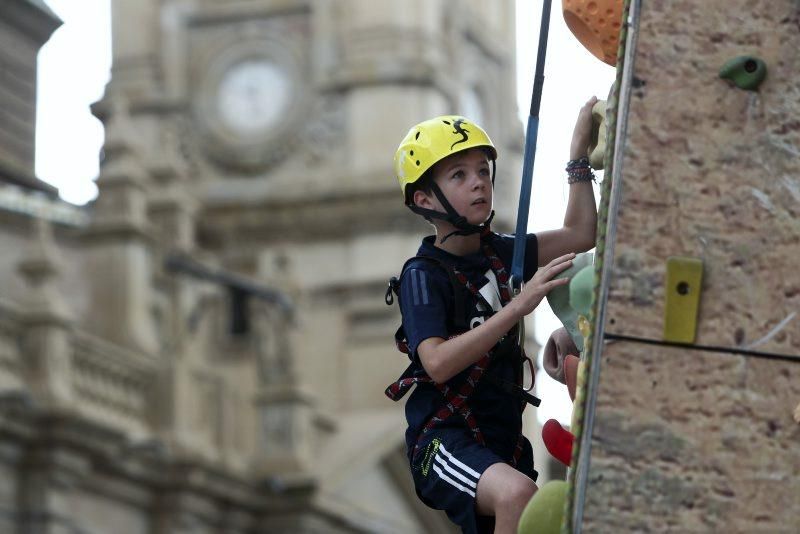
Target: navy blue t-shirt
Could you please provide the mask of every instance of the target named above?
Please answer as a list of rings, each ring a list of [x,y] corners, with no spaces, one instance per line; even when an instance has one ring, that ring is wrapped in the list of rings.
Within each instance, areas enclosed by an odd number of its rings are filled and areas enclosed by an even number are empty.
[[[409,263],[402,275],[399,301],[402,314],[403,326],[413,364],[422,367],[416,351],[421,342],[432,337],[447,338],[458,333],[455,317],[454,291],[462,291],[464,296],[464,315],[459,322],[471,329],[478,326],[501,307],[497,281],[490,267],[490,261],[481,250],[465,256],[456,256],[434,246],[434,235],[424,239],[418,251],[418,255],[435,258],[463,273],[484,297],[486,304],[482,302],[459,283],[454,287],[446,271],[435,263],[424,260],[416,260]],[[510,457],[517,443],[522,407],[519,400],[482,379],[468,402],[491,449],[502,457]],[[432,384],[418,384],[411,394],[406,404],[407,431],[406,440],[410,452],[417,442],[419,432],[432,415],[443,406],[443,396]],[[510,274],[514,236],[491,233],[485,237]],[[537,271],[538,251],[536,236],[530,233],[527,237],[524,277],[526,282]],[[495,358],[489,372],[512,382],[516,380],[517,364],[510,358]],[[466,427],[462,416],[450,416],[445,425]],[[463,381],[468,369],[452,378],[449,383],[456,385]],[[486,310],[487,303],[494,309]]]

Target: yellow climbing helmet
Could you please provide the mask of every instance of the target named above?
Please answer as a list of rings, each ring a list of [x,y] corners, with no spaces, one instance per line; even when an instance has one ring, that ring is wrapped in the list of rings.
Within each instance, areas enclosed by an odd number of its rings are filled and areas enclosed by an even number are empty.
[[[472,148],[486,148],[492,161],[497,158],[497,151],[487,133],[478,125],[464,117],[448,115],[436,117],[420,123],[411,128],[399,146],[394,157],[395,172],[406,202],[410,202],[406,194],[408,185],[416,182],[437,162],[452,154]]]

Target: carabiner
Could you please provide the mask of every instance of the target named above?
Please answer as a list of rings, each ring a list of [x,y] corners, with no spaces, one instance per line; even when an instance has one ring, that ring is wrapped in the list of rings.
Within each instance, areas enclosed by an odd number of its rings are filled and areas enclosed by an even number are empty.
[[[523,386],[524,391],[529,392],[534,388],[535,382],[535,375],[533,363],[531,359],[523,351],[523,358],[527,361],[530,373],[531,379],[530,386],[527,388],[524,387],[524,375],[523,378]]]

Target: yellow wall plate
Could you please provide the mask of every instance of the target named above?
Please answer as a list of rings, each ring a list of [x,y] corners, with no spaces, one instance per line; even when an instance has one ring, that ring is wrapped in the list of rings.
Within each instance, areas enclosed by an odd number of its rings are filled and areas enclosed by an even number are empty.
[[[683,343],[693,343],[695,339],[703,273],[703,263],[701,259],[686,257],[671,257],[667,259],[664,318],[664,340]]]

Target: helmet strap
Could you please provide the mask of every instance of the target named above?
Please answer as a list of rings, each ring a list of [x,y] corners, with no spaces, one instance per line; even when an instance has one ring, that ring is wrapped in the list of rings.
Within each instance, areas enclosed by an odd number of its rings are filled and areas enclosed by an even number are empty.
[[[494,216],[495,213],[493,209],[489,217],[485,222],[480,225],[476,225],[466,224],[470,227],[467,229],[460,229],[452,232],[446,235],[441,239],[440,243],[444,243],[448,238],[455,235],[462,236],[472,235],[477,233],[483,235],[487,231]]]
[[[419,207],[413,204],[407,205],[413,212],[428,218],[434,218],[444,220],[458,229],[446,235],[441,239],[440,243],[444,243],[448,238],[454,235],[465,236],[483,232],[489,225],[494,216],[494,211],[492,211],[489,218],[483,223],[479,225],[470,224],[465,217],[459,214],[451,205],[444,194],[435,182],[431,182],[431,189],[444,209],[446,213]]]

